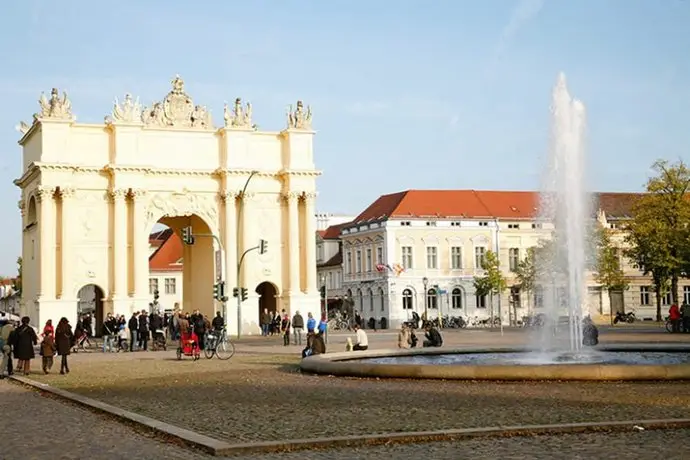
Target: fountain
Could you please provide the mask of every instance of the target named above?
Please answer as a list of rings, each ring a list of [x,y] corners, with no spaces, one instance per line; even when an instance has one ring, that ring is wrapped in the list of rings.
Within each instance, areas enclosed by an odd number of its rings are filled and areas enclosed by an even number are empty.
[[[318,355],[303,359],[301,369],[310,372],[345,376],[476,380],[661,380],[690,379],[690,350],[684,346],[613,346],[583,350],[582,323],[585,312],[586,268],[594,253],[590,236],[592,217],[591,201],[585,185],[585,151],[584,147],[585,105],[569,96],[565,76],[561,73],[553,90],[551,112],[551,144],[540,208],[540,218],[554,225],[553,237],[536,251],[537,287],[541,288],[543,305],[541,312],[546,319],[545,325],[537,330],[531,347],[520,349],[493,348],[449,350],[434,349],[390,350]]]

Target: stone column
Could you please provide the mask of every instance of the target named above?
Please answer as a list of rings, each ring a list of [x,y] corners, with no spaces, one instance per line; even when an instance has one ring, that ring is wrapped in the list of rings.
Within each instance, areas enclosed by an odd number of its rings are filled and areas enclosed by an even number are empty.
[[[55,289],[56,283],[56,208],[54,195],[57,188],[53,187],[39,186],[37,190],[36,198],[39,203],[39,216],[38,220],[39,230],[39,253],[40,273],[39,294],[42,299],[54,299],[56,294]]]
[[[289,293],[292,295],[299,294],[301,281],[299,238],[299,211],[298,207],[300,192],[287,192],[284,197],[288,205],[288,245]]]
[[[253,201],[256,195],[252,192],[246,192],[239,198],[243,201],[239,204],[242,208],[241,213],[241,239],[242,243],[241,252],[238,251],[237,258],[240,258],[244,252],[258,244],[258,240],[253,230]],[[247,283],[252,279],[256,265],[256,256],[253,252],[246,255],[242,263],[241,278],[242,287],[248,288],[249,293],[254,293],[255,286],[248,286]]]
[[[113,281],[112,298],[119,298],[126,297],[128,293],[127,290],[128,272],[127,268],[128,236],[128,218],[126,197],[128,192],[126,189],[114,189],[109,193],[113,203],[113,240],[112,245]],[[135,240],[141,236],[135,229]],[[140,213],[135,215],[139,217]]]
[[[71,299],[76,298],[77,293],[73,292],[74,282],[74,269],[75,261],[74,246],[73,242],[75,218],[74,211],[74,201],[75,189],[70,187],[61,187],[60,190],[62,209],[61,224],[62,222],[61,235],[61,270],[62,274],[61,278],[60,295],[61,299]]]
[[[316,234],[315,221],[315,204],[316,192],[310,192],[304,194],[305,222],[303,240],[303,246],[305,253],[305,290],[307,294],[315,294],[317,290],[316,251],[316,242],[315,238]]]
[[[226,273],[224,273],[224,279],[226,282],[226,295],[231,296],[232,288],[236,287],[237,279],[237,257],[238,241],[237,236],[236,203],[237,192],[231,191],[226,191],[220,196],[225,204],[225,212],[222,237],[225,251],[225,257]]]
[[[148,240],[145,203],[146,204],[146,190],[135,190],[132,192],[133,208],[133,261],[132,265],[134,270],[134,296],[139,302],[134,308],[141,310],[146,308],[146,299],[148,299],[148,278],[149,272],[148,261],[149,257],[148,250]]]

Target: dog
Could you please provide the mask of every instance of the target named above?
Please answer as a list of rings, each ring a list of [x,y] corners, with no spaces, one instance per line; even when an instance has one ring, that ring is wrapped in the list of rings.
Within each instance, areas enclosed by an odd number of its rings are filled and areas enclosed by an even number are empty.
[[[353,346],[352,339],[348,337],[347,339],[346,346],[346,351],[353,351]]]

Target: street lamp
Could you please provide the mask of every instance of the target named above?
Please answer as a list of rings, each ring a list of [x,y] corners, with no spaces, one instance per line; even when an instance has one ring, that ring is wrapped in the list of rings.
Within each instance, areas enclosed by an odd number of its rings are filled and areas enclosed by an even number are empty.
[[[242,222],[242,217],[244,205],[244,200],[247,188],[251,180],[259,171],[252,170],[246,181],[239,197],[240,198],[236,226],[236,256],[239,257],[242,252],[239,243],[241,238],[239,238]],[[237,334],[238,340],[241,336],[242,319],[241,310],[242,297],[241,292],[241,275],[242,261],[240,257],[237,262],[236,279],[236,286],[238,290],[237,295]]]
[[[427,293],[427,289],[428,283],[429,281],[427,277],[423,277],[422,281],[423,283],[424,290],[423,294],[424,308],[424,322],[428,321],[428,310]]]

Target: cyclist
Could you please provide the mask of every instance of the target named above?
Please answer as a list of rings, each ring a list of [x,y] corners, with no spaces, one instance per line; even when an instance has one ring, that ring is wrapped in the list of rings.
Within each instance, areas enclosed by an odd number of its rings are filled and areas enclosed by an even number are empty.
[[[223,330],[225,326],[224,320],[220,311],[217,311],[215,317],[212,322],[212,327],[215,332],[219,332]]]

